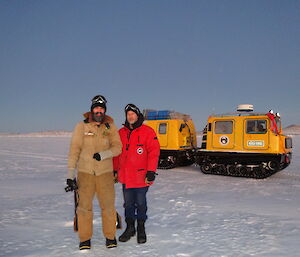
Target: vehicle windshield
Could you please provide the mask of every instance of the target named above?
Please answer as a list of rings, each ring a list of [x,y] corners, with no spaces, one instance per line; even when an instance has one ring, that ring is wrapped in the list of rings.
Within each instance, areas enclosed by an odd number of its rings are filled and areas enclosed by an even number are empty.
[[[275,118],[275,120],[277,127],[279,133],[281,130],[281,122],[280,118],[276,117],[278,118]]]
[[[247,120],[247,133],[250,134],[262,134],[266,133],[267,129],[266,124],[267,124],[266,120]]]

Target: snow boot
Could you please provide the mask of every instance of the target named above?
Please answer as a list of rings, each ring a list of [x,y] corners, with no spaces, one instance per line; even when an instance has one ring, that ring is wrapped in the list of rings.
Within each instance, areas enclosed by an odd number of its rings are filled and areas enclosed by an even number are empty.
[[[122,242],[127,242],[131,237],[135,235],[136,231],[135,226],[135,220],[130,218],[126,218],[125,221],[127,225],[127,226],[125,230],[121,236],[119,237],[119,241]]]
[[[117,242],[115,238],[113,240],[106,238],[106,247],[108,248],[112,248],[117,247]]]
[[[137,242],[140,244],[146,243],[147,239],[146,240],[145,225],[145,220],[137,220]]]
[[[90,238],[89,240],[82,242],[80,242],[79,247],[80,250],[87,250],[91,249],[91,243]]]

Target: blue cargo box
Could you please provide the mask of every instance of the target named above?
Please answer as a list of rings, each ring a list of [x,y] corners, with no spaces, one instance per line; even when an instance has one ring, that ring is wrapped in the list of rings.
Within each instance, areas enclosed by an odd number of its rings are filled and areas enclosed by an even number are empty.
[[[147,112],[146,116],[147,114],[147,119],[150,120],[156,120],[157,118],[157,111],[151,111]]]
[[[150,116],[152,116],[150,117],[157,116],[157,111],[149,111],[147,114],[148,118]]]
[[[170,111],[168,110],[161,110],[163,111],[158,111],[158,119],[169,119],[170,117]]]

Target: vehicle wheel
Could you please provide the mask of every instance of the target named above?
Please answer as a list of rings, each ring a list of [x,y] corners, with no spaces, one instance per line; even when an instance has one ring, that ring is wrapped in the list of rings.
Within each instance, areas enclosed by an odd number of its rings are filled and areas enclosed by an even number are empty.
[[[212,165],[209,163],[205,163],[200,166],[201,171],[205,174],[211,174],[212,169]]]
[[[171,169],[176,167],[177,166],[176,159],[174,156],[169,156],[161,159],[159,159],[158,168],[159,169]]]
[[[227,167],[227,171],[228,175],[233,176],[237,175],[236,174],[236,170],[235,165],[228,165]]]
[[[275,172],[279,170],[280,166],[278,161],[269,161],[267,165],[268,169]]]

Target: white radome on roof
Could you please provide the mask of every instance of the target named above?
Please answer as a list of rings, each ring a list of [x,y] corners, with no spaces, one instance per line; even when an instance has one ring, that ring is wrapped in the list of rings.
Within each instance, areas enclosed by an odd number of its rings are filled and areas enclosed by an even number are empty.
[[[238,111],[244,111],[248,112],[253,111],[253,105],[247,104],[240,104],[242,105],[238,105],[237,110]]]

